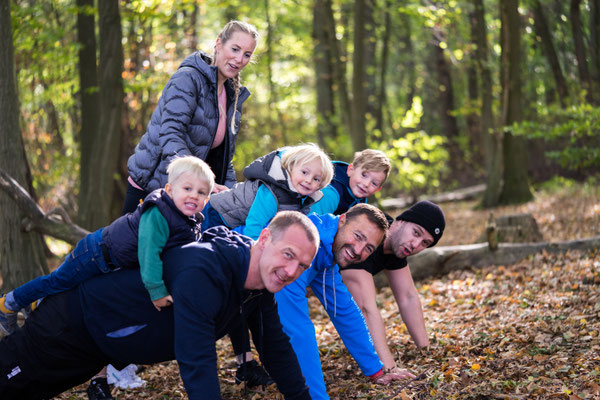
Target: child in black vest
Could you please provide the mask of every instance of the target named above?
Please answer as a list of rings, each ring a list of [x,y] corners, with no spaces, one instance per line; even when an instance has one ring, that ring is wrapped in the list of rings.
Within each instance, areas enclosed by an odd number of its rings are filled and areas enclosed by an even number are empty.
[[[336,215],[342,215],[357,203],[367,203],[367,198],[380,190],[389,175],[391,167],[389,159],[382,151],[369,149],[354,153],[354,159],[351,164],[340,161],[334,161],[334,176],[332,182],[322,190],[323,195],[322,199],[311,207],[311,211],[321,215],[330,213]]]
[[[214,184],[214,175],[205,162],[193,156],[175,158],[168,167],[168,182],[164,189],[158,189],[150,193],[134,212],[122,216],[109,225],[85,236],[78,243],[59,268],[48,275],[39,277],[0,297],[0,327],[7,335],[13,333],[17,328],[17,312],[30,304],[35,307],[37,300],[49,295],[69,290],[84,281],[98,275],[122,268],[141,268],[142,279],[150,295],[150,299],[158,310],[171,304],[172,300],[162,280],[162,263],[160,255],[164,249],[196,240],[199,234],[202,217],[201,211],[207,201]]]

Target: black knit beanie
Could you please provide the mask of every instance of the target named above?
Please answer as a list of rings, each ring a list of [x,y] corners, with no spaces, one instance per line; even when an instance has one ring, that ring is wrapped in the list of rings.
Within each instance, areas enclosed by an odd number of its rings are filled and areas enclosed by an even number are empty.
[[[425,200],[416,203],[397,217],[396,220],[401,220],[415,223],[421,226],[433,236],[433,242],[429,247],[435,246],[443,234],[445,227],[445,218],[443,212],[439,206],[429,201]]]

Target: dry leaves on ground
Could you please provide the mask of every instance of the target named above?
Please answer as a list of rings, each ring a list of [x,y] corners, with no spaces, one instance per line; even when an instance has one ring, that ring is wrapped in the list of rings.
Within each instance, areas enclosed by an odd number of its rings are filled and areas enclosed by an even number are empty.
[[[388,341],[401,364],[418,374],[417,379],[384,387],[371,384],[362,374],[342,343],[323,309],[314,297],[310,297],[311,313],[316,327],[325,378],[331,399],[569,399],[599,399],[600,394],[600,250],[588,253],[569,253],[561,255],[539,254],[515,265],[460,271],[441,278],[417,282],[432,343],[430,350],[420,352],[412,343],[398,312],[391,291],[387,288],[378,293],[378,302],[387,327]],[[600,235],[600,191],[569,189],[556,193],[537,194],[535,201],[516,207],[506,207],[494,210],[495,215],[530,211],[535,217],[546,240],[565,240]],[[186,399],[175,362],[145,368],[139,375],[148,381],[147,388],[135,390],[112,390],[117,399]],[[444,205],[449,225],[441,245],[463,244],[474,241],[485,225],[489,211],[472,211],[474,202]],[[262,391],[251,391],[244,397],[242,388],[234,383],[235,370],[229,340],[218,341],[219,371],[223,399],[282,399],[273,386]],[[62,395],[61,399],[85,398],[83,386]]]

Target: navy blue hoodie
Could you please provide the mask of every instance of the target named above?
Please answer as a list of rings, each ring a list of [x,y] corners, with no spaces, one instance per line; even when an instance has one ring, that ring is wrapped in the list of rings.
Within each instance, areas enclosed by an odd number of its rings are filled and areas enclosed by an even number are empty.
[[[288,337],[283,333],[273,294],[266,291],[248,291],[244,289],[250,258],[251,239],[220,226],[205,232],[201,241],[173,248],[163,253],[165,283],[174,300],[174,305],[159,312],[155,310],[143,285],[138,270],[122,270],[86,281],[80,286],[79,293],[84,322],[90,334],[101,350],[112,360],[118,363],[150,364],[174,359],[178,361],[183,382],[190,400],[220,398],[215,342],[240,322],[240,311],[246,316],[262,361],[286,399],[309,399],[308,390]]]

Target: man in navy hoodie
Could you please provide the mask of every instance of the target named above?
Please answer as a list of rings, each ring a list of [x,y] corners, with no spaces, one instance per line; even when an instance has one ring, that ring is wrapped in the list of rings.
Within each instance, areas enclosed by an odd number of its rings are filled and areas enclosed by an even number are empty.
[[[164,253],[164,281],[174,300],[174,306],[157,312],[144,288],[138,270],[123,270],[94,278],[67,292],[46,298],[18,332],[0,341],[0,398],[39,399],[50,398],[89,379],[101,368],[109,363],[119,367],[129,364],[149,364],[177,359],[184,385],[190,400],[220,398],[215,342],[232,327],[246,320],[263,363],[286,399],[311,399],[297,360],[287,337],[282,330],[273,294],[295,280],[311,263],[317,251],[320,234],[307,217],[296,211],[279,212],[256,241],[220,227],[207,230],[200,241],[177,247]]]

